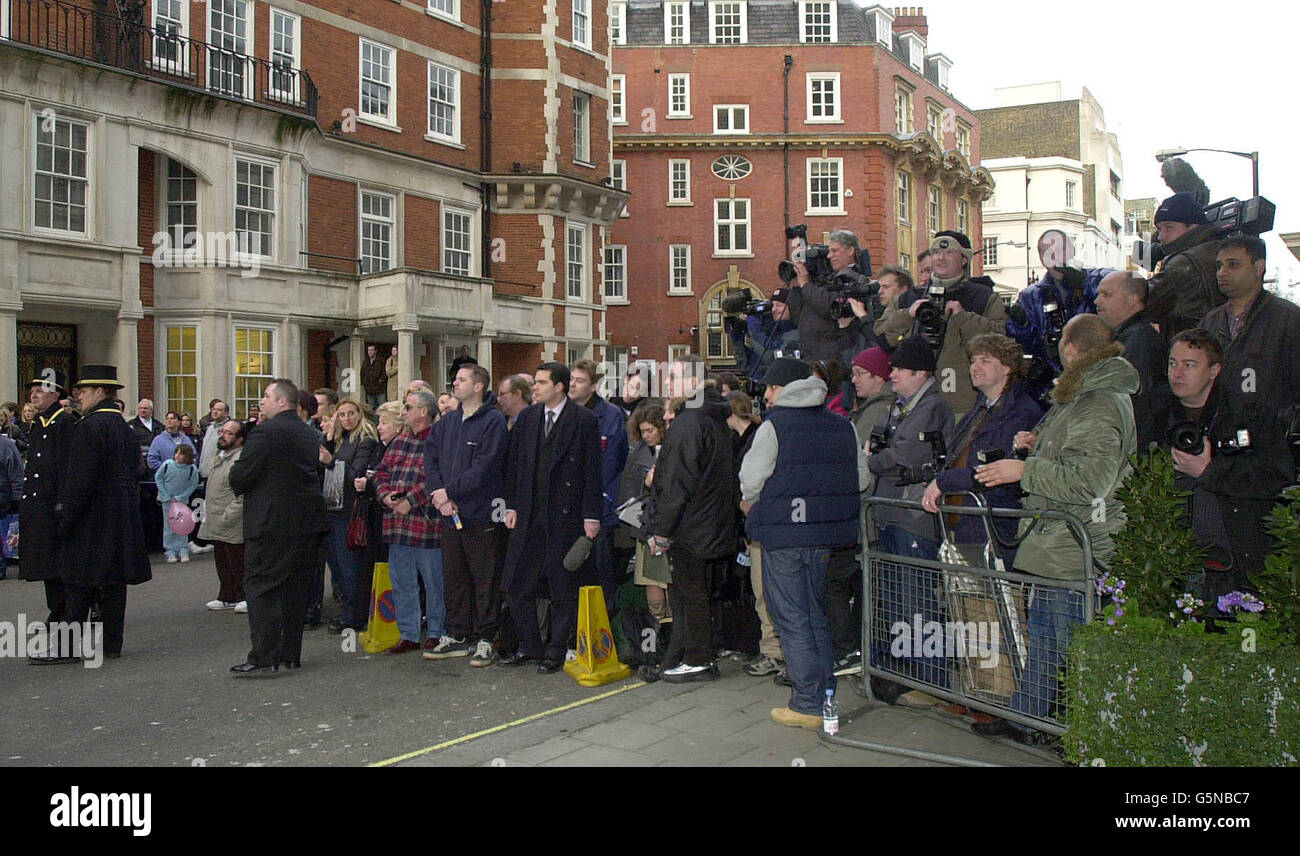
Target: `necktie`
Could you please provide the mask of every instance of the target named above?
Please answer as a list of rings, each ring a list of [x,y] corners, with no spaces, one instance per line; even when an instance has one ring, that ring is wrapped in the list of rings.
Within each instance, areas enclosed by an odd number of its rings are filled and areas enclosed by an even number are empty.
[[[548,411],[546,415],[546,420],[544,430],[544,437],[548,437],[552,430],[555,422],[555,415],[554,411]]]

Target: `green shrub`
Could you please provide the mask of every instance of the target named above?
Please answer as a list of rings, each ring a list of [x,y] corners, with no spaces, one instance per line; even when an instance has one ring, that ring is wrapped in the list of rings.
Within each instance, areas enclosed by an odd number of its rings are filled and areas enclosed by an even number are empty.
[[[1291,488],[1286,492],[1290,503],[1275,505],[1267,526],[1268,533],[1277,541],[1275,551],[1267,557],[1265,571],[1251,577],[1265,606],[1263,617],[1296,645],[1300,645],[1300,489]]]

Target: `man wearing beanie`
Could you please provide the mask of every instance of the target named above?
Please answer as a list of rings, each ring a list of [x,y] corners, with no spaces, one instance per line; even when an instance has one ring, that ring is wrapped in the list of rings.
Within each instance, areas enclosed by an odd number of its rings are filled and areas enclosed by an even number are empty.
[[[938,389],[935,352],[925,340],[918,337],[903,340],[891,358],[891,380],[896,397],[886,422],[874,429],[887,437],[886,447],[869,455],[869,468],[875,479],[872,496],[921,503],[927,480],[916,470],[933,461],[932,445],[920,437],[929,432],[940,432],[949,447],[953,443],[955,424],[952,409]],[[901,621],[910,626],[918,614],[922,622],[940,619],[940,607],[933,593],[940,582],[938,573],[909,571],[887,567],[882,573],[879,587],[885,628]],[[922,510],[876,506],[875,523],[880,528],[879,551],[884,554],[933,560],[937,558],[940,539],[936,517]],[[947,685],[943,661],[918,657],[894,658],[886,641],[871,652],[874,664],[926,682]],[[897,699],[903,688],[888,681],[872,688],[886,701]],[[942,276],[941,269],[936,260],[936,276]]]
[[[747,514],[746,532],[752,541],[762,543],[763,589],[769,612],[780,637],[792,691],[789,705],[771,710],[771,718],[779,724],[816,730],[821,727],[820,711],[827,694],[835,691],[834,660],[826,597],[831,557],[837,548],[850,547],[858,541],[859,494],[868,480],[865,453],[854,449],[856,440],[852,427],[825,408],[827,388],[806,364],[792,358],[776,359],[768,372],[765,396],[770,408],[767,420],[760,426],[740,469],[741,509]]]
[[[1150,291],[1146,309],[1147,320],[1157,325],[1168,343],[1179,333],[1195,327],[1208,312],[1226,301],[1216,284],[1216,255],[1220,243],[1200,206],[1190,193],[1177,193],[1162,202],[1154,217],[1157,239],[1163,251],[1163,259],[1157,264],[1149,283]]]

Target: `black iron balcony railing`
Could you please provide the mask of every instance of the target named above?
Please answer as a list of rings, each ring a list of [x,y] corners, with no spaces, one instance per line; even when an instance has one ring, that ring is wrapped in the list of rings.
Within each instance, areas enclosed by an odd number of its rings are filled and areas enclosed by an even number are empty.
[[[308,73],[287,61],[267,60],[245,54],[238,40],[231,37],[216,45],[189,38],[167,28],[155,28],[93,9],[54,0],[11,0],[9,20],[0,29],[0,41],[16,43],[156,79],[172,85],[316,118],[318,92]],[[137,8],[149,9],[149,3]]]

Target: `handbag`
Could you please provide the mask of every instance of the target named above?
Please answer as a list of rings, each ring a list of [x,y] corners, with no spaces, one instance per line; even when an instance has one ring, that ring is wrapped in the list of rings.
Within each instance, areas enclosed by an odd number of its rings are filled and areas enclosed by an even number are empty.
[[[357,496],[351,509],[347,533],[347,547],[353,550],[362,549],[369,546],[369,528],[368,524],[369,512],[369,498],[362,496]]]

